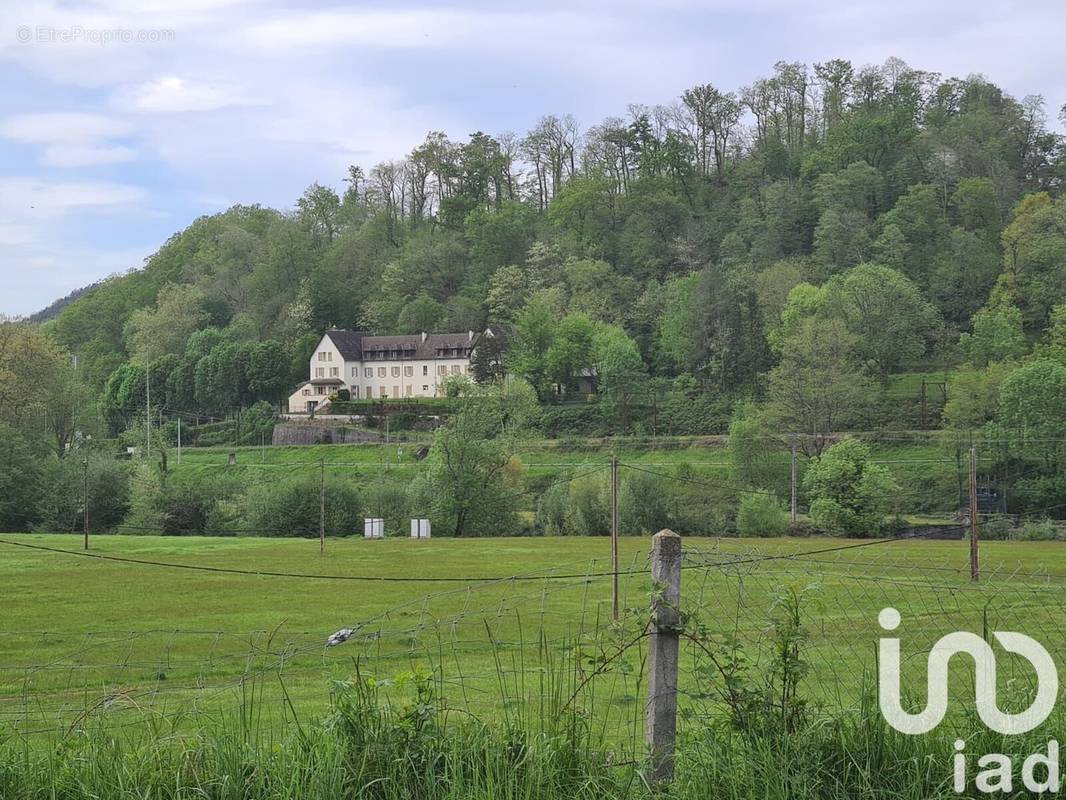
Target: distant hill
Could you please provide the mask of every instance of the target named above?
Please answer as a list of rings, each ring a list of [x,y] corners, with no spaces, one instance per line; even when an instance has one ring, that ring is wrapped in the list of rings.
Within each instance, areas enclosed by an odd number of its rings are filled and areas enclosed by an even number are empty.
[[[75,301],[91,290],[100,285],[101,281],[99,281],[89,285],[75,290],[64,297],[55,301],[45,308],[27,317],[27,321],[36,324],[47,322],[55,318],[65,309]]]

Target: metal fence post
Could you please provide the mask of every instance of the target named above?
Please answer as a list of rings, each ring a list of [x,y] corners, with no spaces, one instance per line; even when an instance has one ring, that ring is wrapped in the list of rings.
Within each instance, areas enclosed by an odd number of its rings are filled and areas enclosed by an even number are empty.
[[[648,699],[645,712],[645,739],[650,751],[651,767],[647,779],[651,786],[671,781],[674,769],[674,745],[676,730],[680,611],[681,552],[681,537],[672,531],[663,530],[654,536],[651,557],[651,573],[654,586],[648,665]]]

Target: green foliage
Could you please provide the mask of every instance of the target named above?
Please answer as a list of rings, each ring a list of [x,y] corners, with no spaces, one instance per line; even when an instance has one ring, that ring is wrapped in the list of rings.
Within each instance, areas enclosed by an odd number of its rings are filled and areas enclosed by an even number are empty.
[[[619,488],[619,515],[620,533],[626,535],[651,535],[667,527],[670,523],[667,493],[662,479],[644,472],[627,470]]]
[[[1060,470],[1066,463],[1066,365],[1051,360],[1038,360],[1012,371],[1000,384],[999,405],[995,420],[988,428],[994,437],[1003,440],[1017,454],[1026,454],[1041,461],[1044,467],[1051,471]]]
[[[788,514],[783,505],[776,497],[761,491],[745,493],[741,498],[737,513],[737,532],[742,537],[777,537],[786,535],[789,528]]]
[[[27,530],[36,518],[38,506],[46,496],[41,462],[31,441],[20,432],[0,421],[0,529],[12,531]]]
[[[324,482],[316,469],[310,468],[301,475],[278,481],[254,485],[243,503],[248,510],[248,526],[260,536],[277,536],[315,537],[319,535],[319,525],[322,497],[325,504],[325,534],[331,536],[347,536],[358,535],[363,531],[364,510],[372,510],[370,506],[350,483],[335,475],[326,473]]]
[[[1023,321],[1021,312],[1012,306],[992,309],[982,309],[973,316],[973,330],[971,334],[963,334],[960,340],[960,346],[974,366],[985,367],[992,363],[1016,359],[1026,351],[1026,340],[1022,329]]]
[[[515,380],[497,384],[467,384],[461,391],[462,401],[458,410],[435,434],[426,473],[427,490],[432,496],[432,517],[437,528],[444,535],[465,536],[505,535],[517,528],[518,485],[522,477],[512,456],[516,443],[536,425],[539,417],[534,390],[524,382]]]
[[[571,481],[569,487],[569,497],[567,523],[568,530],[576,535],[588,536],[609,535],[611,530],[611,519],[609,479],[602,475],[581,476]]]
[[[810,503],[810,515],[814,523],[829,533],[856,536],[875,536],[881,531],[887,514],[892,507],[892,495],[899,490],[889,473],[883,466],[871,463],[869,446],[849,436],[831,447],[809,464],[803,478],[803,486]]]
[[[766,413],[751,405],[744,405],[737,408],[729,428],[728,445],[734,480],[745,486],[776,486],[782,477],[782,468],[787,463],[782,460],[783,443],[777,439]]]
[[[116,461],[102,454],[76,451],[67,458],[46,462],[43,479],[47,489],[38,508],[34,527],[40,530],[53,532],[81,530],[83,525],[83,500],[87,483],[88,493],[90,531],[94,533],[106,532],[122,524],[130,510],[131,487],[130,470],[128,464]]]
[[[537,531],[546,535],[557,536],[569,533],[568,523],[570,506],[569,499],[570,490],[568,482],[558,482],[553,484],[544,492],[540,496],[537,501],[535,523]]]

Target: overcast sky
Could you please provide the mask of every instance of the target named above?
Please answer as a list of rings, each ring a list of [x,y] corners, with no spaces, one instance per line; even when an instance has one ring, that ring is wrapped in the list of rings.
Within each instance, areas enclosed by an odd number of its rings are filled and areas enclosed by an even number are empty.
[[[627,103],[666,104],[688,86],[707,81],[732,90],[770,73],[774,61],[849,58],[858,66],[898,56],[915,67],[949,75],[984,74],[1016,96],[1044,94],[1052,118],[1066,101],[1066,3],[1059,1],[903,0],[853,3],[804,0],[734,0],[582,3],[575,0],[511,5],[501,2],[284,3],[271,0],[106,0],[79,2],[0,0],[0,314],[27,314],[98,278],[138,266],[171,235],[199,216],[239,203],[260,203],[288,210],[305,187],[315,180],[340,187],[347,166],[401,157],[434,129],[459,139],[476,130],[523,132],[545,113],[572,114],[585,126],[624,112]]]

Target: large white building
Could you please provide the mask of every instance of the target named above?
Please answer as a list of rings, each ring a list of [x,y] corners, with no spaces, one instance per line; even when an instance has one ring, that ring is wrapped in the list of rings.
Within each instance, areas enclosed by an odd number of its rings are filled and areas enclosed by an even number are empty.
[[[333,329],[326,332],[311,356],[309,378],[290,396],[288,405],[290,413],[310,413],[324,410],[331,396],[347,388],[352,399],[388,399],[438,396],[445,377],[470,373],[470,358],[481,337],[493,337],[498,334],[491,328],[481,332],[469,331],[462,333],[373,336],[356,331]]]

